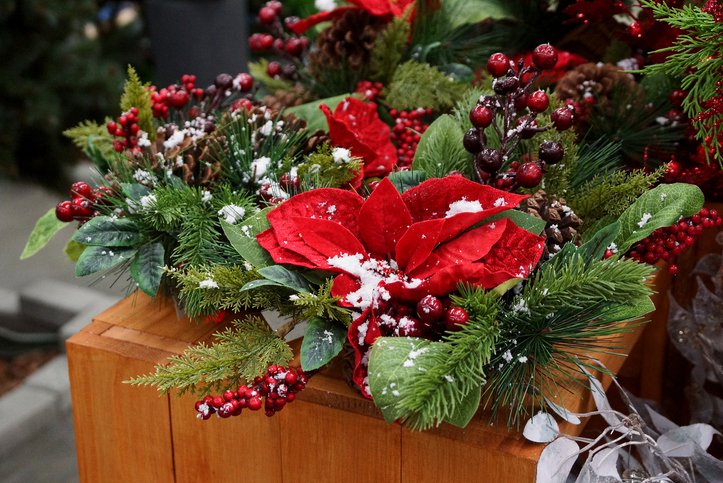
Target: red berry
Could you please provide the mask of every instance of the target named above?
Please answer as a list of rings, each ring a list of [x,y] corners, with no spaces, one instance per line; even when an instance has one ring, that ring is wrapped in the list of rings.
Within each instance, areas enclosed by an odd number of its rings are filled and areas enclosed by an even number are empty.
[[[495,77],[500,77],[506,74],[510,67],[509,62],[509,58],[503,53],[493,53],[489,58],[487,64],[487,68],[491,75]]]
[[[668,273],[672,275],[673,276],[677,276],[678,272],[679,272],[679,268],[677,265],[673,264],[672,264],[668,266]]]
[[[550,117],[553,124],[555,128],[559,131],[563,131],[568,129],[572,126],[573,122],[573,113],[569,108],[565,107],[561,107],[553,111]]]
[[[516,182],[521,186],[527,188],[531,188],[539,185],[542,179],[542,170],[536,163],[530,162],[522,164],[518,169],[516,176]]]
[[[238,84],[241,91],[247,92],[251,90],[253,86],[253,77],[246,73],[242,73],[237,76]]]
[[[71,201],[71,212],[74,218],[90,218],[93,214],[93,210],[90,203],[87,199],[81,198],[76,198]]]
[[[118,127],[117,123],[113,121],[109,121],[106,126],[107,128],[108,133],[112,135],[115,135],[115,133],[118,128]]]
[[[632,36],[636,38],[638,38],[642,37],[642,28],[640,23],[638,22],[634,22],[628,26],[628,33]]]
[[[423,332],[423,324],[417,319],[408,316],[404,316],[399,319],[399,323],[396,331],[399,336],[404,337],[420,337]]]
[[[56,206],[55,212],[57,219],[63,222],[69,222],[73,220],[73,212],[71,204],[71,201],[66,200],[58,203]]]
[[[264,24],[269,24],[274,22],[277,18],[277,13],[274,8],[266,6],[261,8],[258,15],[259,21]]]
[[[477,105],[471,110],[469,117],[471,122],[475,127],[482,128],[488,127],[491,124],[494,117],[494,112],[490,108],[483,106]]]
[[[289,55],[294,56],[300,56],[303,51],[303,45],[300,39],[292,37],[286,41],[285,46],[285,50]]]
[[[545,141],[541,144],[538,152],[539,158],[549,164],[555,164],[562,160],[564,156],[564,149],[560,142],[552,141]]]
[[[189,101],[189,97],[188,92],[184,90],[179,90],[181,91],[177,91],[170,95],[169,100],[170,105],[176,109],[180,109],[184,107]]]
[[[262,405],[261,400],[259,397],[255,396],[254,397],[250,397],[247,402],[247,406],[249,410],[255,411],[260,409]]]
[[[72,184],[70,188],[70,193],[72,198],[79,198],[92,199],[92,190],[90,186],[86,183],[82,181],[79,181]]]
[[[540,44],[534,50],[532,56],[533,64],[539,69],[543,70],[553,68],[557,64],[558,56],[556,49],[549,44]]]
[[[227,400],[227,402],[235,399],[236,395],[233,391],[229,390],[227,390],[223,393],[223,397],[226,402]]]
[[[529,95],[527,101],[527,105],[529,109],[535,112],[542,112],[546,110],[549,105],[549,99],[547,94],[543,90],[539,90],[534,92]]]
[[[280,63],[275,61],[273,61],[268,63],[267,70],[267,74],[272,77],[276,77],[282,73],[282,67]]]
[[[457,331],[461,329],[463,325],[467,324],[469,317],[468,312],[464,309],[460,307],[452,306],[445,312],[444,322],[446,330],[451,331]]]
[[[212,405],[216,408],[221,408],[224,404],[225,403],[224,399],[220,396],[215,396],[214,398],[213,396]]]
[[[424,322],[433,322],[441,319],[444,314],[444,308],[442,302],[436,297],[432,295],[425,295],[417,304],[417,316]]]
[[[280,15],[282,10],[283,4],[279,1],[273,0],[266,3],[265,6],[271,9],[278,15]]]
[[[292,386],[297,383],[298,378],[297,374],[291,371],[287,372],[284,378],[285,382],[289,385]]]

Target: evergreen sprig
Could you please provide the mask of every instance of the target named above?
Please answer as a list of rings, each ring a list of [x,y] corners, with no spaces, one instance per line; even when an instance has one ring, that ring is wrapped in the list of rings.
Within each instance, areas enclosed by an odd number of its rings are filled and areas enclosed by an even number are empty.
[[[438,111],[444,111],[451,108],[464,94],[466,86],[453,80],[436,68],[428,64],[411,61],[407,61],[396,69],[391,82],[383,93],[384,100],[390,107],[400,110],[412,109],[420,107],[431,108]]]
[[[123,112],[127,111],[133,107],[138,108],[139,112],[138,116],[139,120],[138,124],[141,130],[147,133],[151,141],[155,140],[155,131],[153,123],[153,119],[151,101],[151,93],[141,81],[137,73],[133,67],[128,66],[127,76],[128,76],[120,102],[120,107]]]
[[[545,405],[544,398],[555,399],[563,390],[570,390],[580,373],[579,367],[586,364],[583,357],[598,353],[612,353],[611,337],[628,330],[631,325],[622,323],[637,320],[645,313],[653,308],[649,298],[651,291],[644,282],[653,274],[655,267],[628,260],[587,260],[579,254],[573,245],[569,244],[562,251],[542,266],[520,295],[512,300],[510,309],[501,311],[502,340],[490,365],[493,371],[485,390],[486,404],[492,407],[493,418],[501,408],[509,408],[507,425],[516,425],[527,415]]]
[[[113,139],[108,132],[106,127],[90,120],[85,120],[74,127],[63,131],[63,135],[69,138],[77,148],[81,149],[86,155],[92,158],[92,153],[88,152],[90,142],[95,148],[99,149],[104,158],[109,159],[115,154],[112,144]]]
[[[394,71],[400,63],[405,53],[410,32],[410,24],[405,17],[400,17],[392,20],[383,31],[379,33],[375,40],[374,47],[371,52],[370,67],[370,73],[371,79],[386,84],[391,80]]]
[[[342,323],[346,326],[350,325],[352,318],[350,311],[336,304],[340,298],[331,295],[331,288],[333,284],[333,279],[328,279],[315,293],[299,292],[295,294],[293,299],[295,316],[294,318],[300,320],[310,320],[314,318],[320,318],[329,321]]]
[[[643,72],[647,75],[662,73],[681,80],[681,87],[688,92],[682,106],[698,130],[697,137],[700,141],[713,140],[709,143],[714,152],[714,157],[723,164],[723,149],[720,142],[716,142],[723,132],[720,122],[723,118],[723,113],[718,113],[710,118],[699,122],[695,120],[706,109],[705,102],[719,95],[717,83],[723,75],[723,59],[720,54],[723,49],[723,23],[716,21],[713,15],[704,11],[700,7],[689,4],[676,8],[665,3],[645,0],[642,5],[651,9],[657,19],[683,31],[671,45],[655,52],[667,54],[666,61],[646,66]]]
[[[176,388],[179,395],[189,392],[199,395],[205,394],[252,381],[254,377],[261,375],[270,364],[286,365],[293,356],[293,352],[283,339],[274,333],[260,316],[249,316],[233,322],[233,327],[214,334],[216,341],[210,345],[202,343],[189,347],[182,355],[170,357],[168,364],[158,364],[153,373],[133,378],[126,382],[134,385],[155,386],[161,393],[167,393]]]

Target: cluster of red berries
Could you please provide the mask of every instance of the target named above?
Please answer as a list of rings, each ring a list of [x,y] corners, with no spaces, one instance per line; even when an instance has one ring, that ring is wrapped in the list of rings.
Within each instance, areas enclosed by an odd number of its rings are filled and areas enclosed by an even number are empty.
[[[140,130],[139,125],[139,109],[133,106],[131,109],[121,114],[117,121],[109,121],[106,125],[107,131],[113,136],[120,138],[113,141],[114,150],[118,152],[122,152],[127,149],[134,151],[139,150],[138,145],[138,134]]]
[[[381,95],[384,85],[380,82],[374,82],[366,80],[357,82],[356,92],[362,95],[365,101],[372,102],[376,102],[376,99]]]
[[[249,48],[253,53],[270,52],[287,61],[283,63],[275,60],[270,62],[267,67],[267,74],[272,77],[283,77],[292,81],[298,76],[297,69],[297,64],[311,45],[308,37],[289,34],[284,28],[284,23],[296,22],[295,18],[282,18],[282,6],[281,2],[273,0],[265,3],[258,12],[258,20],[270,33],[254,33],[249,38]]]
[[[518,186],[526,188],[537,186],[541,182],[545,166],[557,163],[563,159],[565,153],[562,145],[556,141],[545,140],[540,144],[537,159],[519,163],[510,163],[505,172],[499,172],[507,162],[510,153],[521,139],[528,139],[553,127],[560,131],[568,129],[573,125],[573,111],[566,107],[556,109],[550,115],[552,126],[540,127],[536,120],[537,115],[547,110],[550,102],[547,93],[541,90],[530,92],[533,84],[542,71],[552,68],[556,65],[558,57],[556,50],[548,44],[542,44],[535,48],[532,55],[532,65],[525,66],[522,60],[516,65],[503,53],[491,54],[486,67],[494,79],[493,84],[494,96],[483,96],[470,112],[469,117],[473,127],[464,134],[463,143],[466,150],[475,155],[474,165],[479,181],[503,189],[512,190]],[[501,137],[499,148],[488,147],[485,131],[491,125]]]
[[[251,386],[241,385],[236,391],[228,390],[221,395],[214,396],[208,395],[195,403],[198,419],[208,420],[215,413],[222,418],[240,415],[243,409],[258,411],[263,405],[266,416],[272,416],[277,412],[282,410],[286,404],[294,401],[297,393],[304,389],[307,383],[307,379],[302,369],[285,368],[277,365],[270,365],[263,376],[256,377]]]
[[[425,116],[430,116],[433,112],[431,108],[418,108],[410,111],[391,109],[389,112],[394,119],[394,126],[392,127],[391,140],[397,148],[397,152],[398,158],[397,163],[399,168],[403,169],[411,167],[421,136],[430,126],[424,120]]]
[[[151,92],[152,111],[155,118],[167,119],[169,116],[169,109],[181,110],[189,103],[192,97],[199,101],[203,96],[204,90],[195,86],[197,76],[186,74],[181,77],[181,84],[173,84],[159,90],[154,85],[149,88]]]
[[[646,238],[634,245],[629,253],[630,257],[640,262],[654,264],[661,260],[670,261],[695,244],[696,240],[702,235],[704,229],[722,225],[723,220],[715,209],[702,208],[700,212],[688,218],[683,219],[668,227],[657,229]],[[667,269],[673,276],[679,272],[677,265],[671,263]],[[611,256],[613,251],[607,250],[606,257]]]
[[[379,326],[383,336],[420,337],[436,340],[446,331],[458,331],[469,321],[469,313],[463,308],[454,306],[449,298],[441,299],[432,295],[426,295],[415,306],[399,303],[391,303],[384,307],[380,307],[380,312],[384,314],[378,317]]]
[[[111,189],[105,186],[101,186],[96,189],[91,188],[87,183],[79,181],[72,184],[70,188],[71,199],[59,202],[56,206],[55,212],[57,219],[63,222],[79,221],[83,223],[97,214],[96,206],[100,204],[105,204],[109,195],[112,193]]]

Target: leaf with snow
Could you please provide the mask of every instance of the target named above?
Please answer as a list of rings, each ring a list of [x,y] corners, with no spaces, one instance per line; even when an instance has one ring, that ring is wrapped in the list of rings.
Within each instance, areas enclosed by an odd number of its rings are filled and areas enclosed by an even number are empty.
[[[265,215],[271,210],[271,206],[238,223],[234,224],[229,224],[225,220],[221,220],[221,225],[226,236],[233,247],[241,256],[245,260],[257,268],[265,267],[270,265],[274,262],[269,254],[257,241],[256,236],[263,231],[271,227]]]
[[[698,423],[673,429],[660,436],[657,441],[658,446],[668,457],[694,457],[696,445],[705,451],[711,443],[714,434],[722,434],[709,424]]]
[[[92,246],[83,251],[76,264],[75,271],[76,276],[80,277],[93,274],[110,269],[124,262],[131,260],[135,255],[137,251],[136,249],[124,247],[100,247]]]
[[[577,443],[570,439],[565,437],[559,437],[546,446],[541,454],[537,464],[536,477],[536,483],[565,483],[570,472],[579,454],[579,447]]]
[[[558,405],[550,400],[549,398],[544,398],[547,404],[559,417],[568,422],[575,425],[579,425],[581,421],[578,416],[574,413],[569,411],[563,407]]]
[[[560,433],[558,424],[550,414],[542,412],[539,412],[528,420],[523,430],[523,436],[528,440],[539,443],[545,443],[553,441]]]
[[[310,320],[303,338],[300,352],[301,366],[304,371],[311,371],[320,368],[332,360],[342,349],[346,335],[346,329],[339,323],[316,317]]]

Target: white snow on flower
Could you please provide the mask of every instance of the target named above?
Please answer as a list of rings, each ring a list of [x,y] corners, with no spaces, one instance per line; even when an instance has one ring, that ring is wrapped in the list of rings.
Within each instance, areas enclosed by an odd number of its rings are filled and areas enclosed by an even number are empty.
[[[334,163],[348,163],[351,158],[351,153],[349,149],[339,147],[335,147],[332,151],[332,155]]]
[[[267,137],[270,135],[273,129],[273,121],[269,120],[259,129],[259,133],[264,136]]]
[[[185,130],[176,130],[168,139],[163,142],[163,146],[168,150],[172,149],[176,147],[184,141],[185,137]]]
[[[507,350],[506,352],[502,354],[502,358],[508,363],[512,361],[513,359],[513,357],[510,350]]]
[[[199,288],[206,289],[212,289],[219,288],[218,283],[211,278],[209,278],[199,282]]]
[[[499,207],[504,205],[505,203],[505,199],[502,197],[500,197],[494,201],[494,207]]]
[[[528,362],[528,358],[526,356],[522,356],[517,358],[518,362],[523,363],[524,363]]]
[[[640,228],[644,227],[652,217],[652,215],[651,214],[646,212],[647,213],[644,213],[640,220],[637,224]]]
[[[145,170],[139,168],[134,172],[133,177],[134,179],[141,184],[152,187],[156,185],[156,180],[155,176],[151,173]]]
[[[361,345],[365,345],[365,339],[368,328],[368,321],[367,321],[358,326],[358,345],[363,346]]]
[[[155,206],[156,201],[156,197],[153,193],[148,195],[142,196],[139,201],[141,210],[142,209],[146,209],[147,210]]]
[[[352,255],[344,254],[327,259],[327,263],[332,267],[338,268],[359,280],[360,286],[356,291],[349,293],[346,297],[346,301],[356,308],[364,310],[379,298],[383,298],[386,296],[379,286],[381,282],[388,283],[395,282],[400,280],[399,276],[391,269],[389,262],[372,259],[363,260],[364,256],[359,253]]]
[[[336,206],[334,205],[332,205],[327,208],[326,213],[333,215],[337,210]]]
[[[269,157],[263,156],[252,161],[250,168],[252,174],[255,182],[257,182],[264,177],[272,160]]]
[[[205,189],[202,192],[202,197],[201,199],[203,203],[207,203],[208,202],[212,199],[212,195],[210,191]]]
[[[461,213],[475,213],[483,211],[483,208],[481,204],[478,200],[469,201],[464,198],[463,199],[450,203],[449,208],[445,214],[445,217],[448,218]]]
[[[245,208],[235,205],[232,204],[224,206],[221,210],[218,211],[218,215],[223,217],[226,222],[230,224],[234,224],[244,218],[245,212]]]

